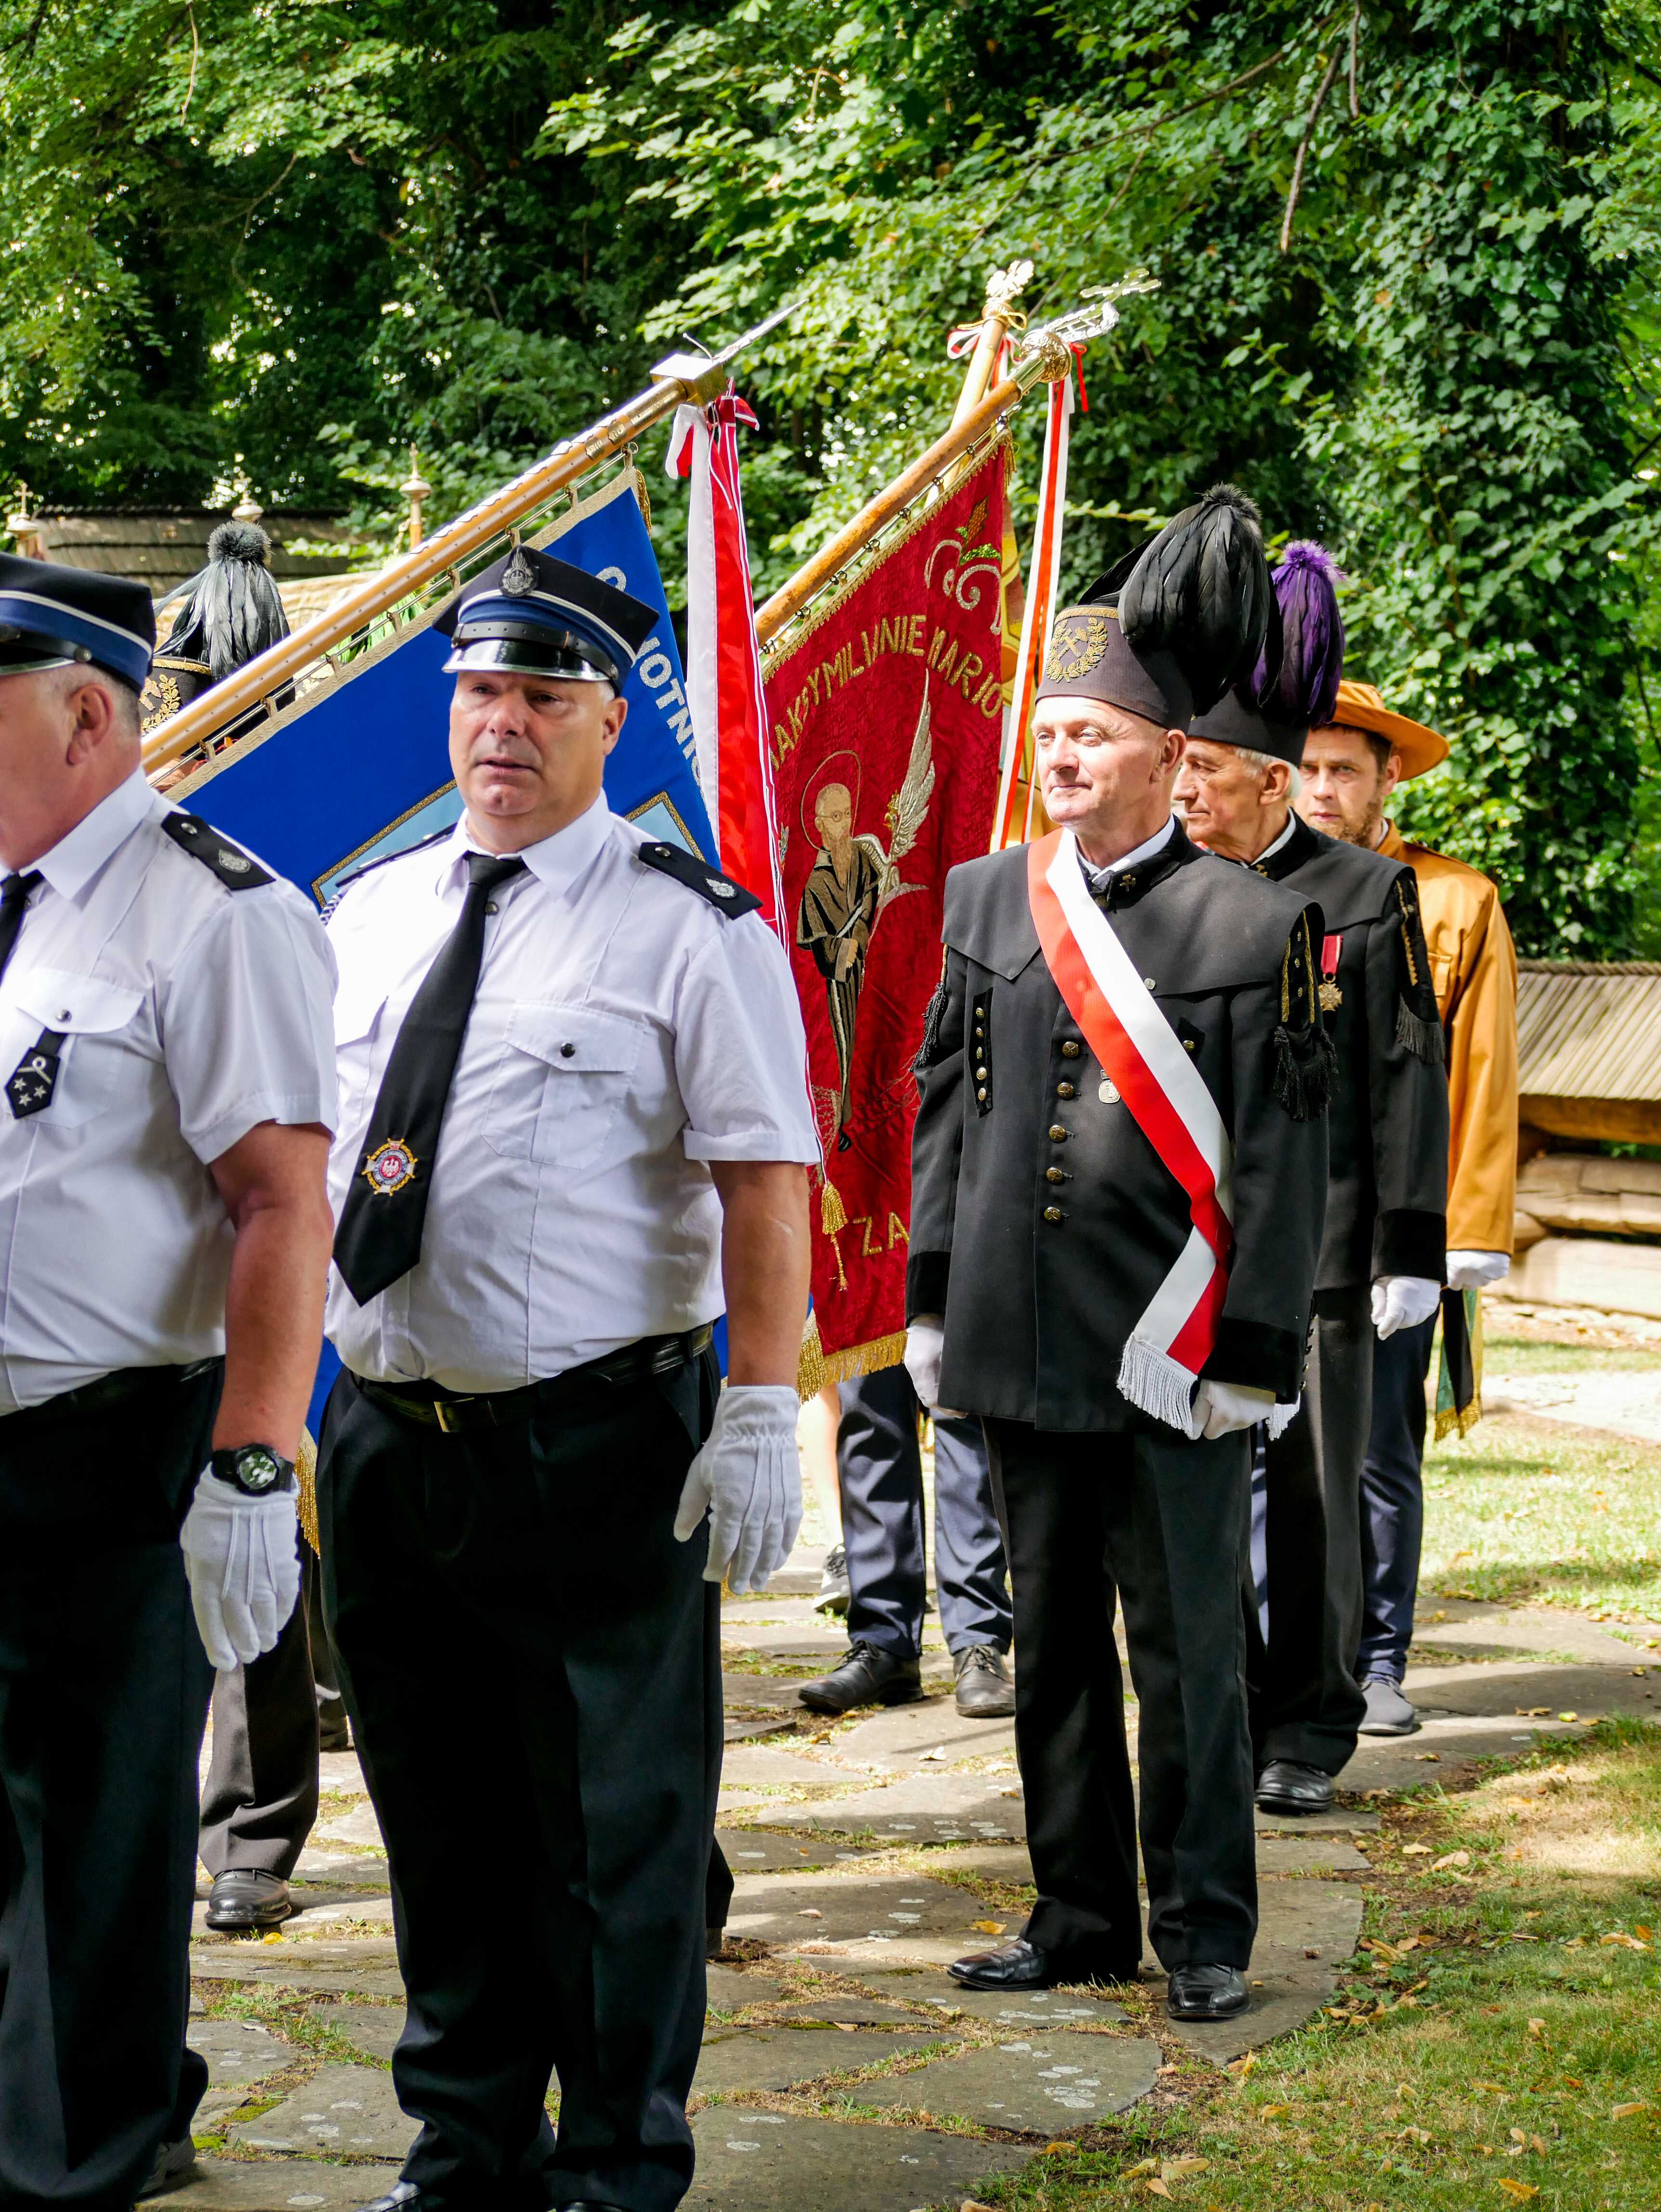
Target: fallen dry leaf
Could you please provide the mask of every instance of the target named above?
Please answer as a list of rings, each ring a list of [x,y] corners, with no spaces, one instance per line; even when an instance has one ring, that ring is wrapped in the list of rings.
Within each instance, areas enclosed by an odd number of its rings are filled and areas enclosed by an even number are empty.
[[[919,1754],[919,1763],[934,1762],[946,1762],[947,1756],[946,1749],[942,1747],[937,1747]]]
[[[1171,2198],[1171,2191],[1162,2179],[1154,2178],[1148,2180],[1144,2185],[1147,2193],[1165,2198]]]
[[[824,1914],[817,1909],[812,1908],[804,1908],[798,1911],[797,1916],[818,1919],[822,1918]]]
[[[1517,1717],[1548,1717],[1549,1708],[1546,1707],[1515,1708]]]
[[[1620,2104],[1611,2108],[1610,2118],[1612,2121],[1621,2120],[1647,2110],[1647,2104],[1641,2100]]]
[[[1530,2018],[1528,2022],[1528,2029],[1530,2035],[1536,2037],[1543,2037],[1545,2030],[1545,2023],[1542,2019]]]
[[[1526,2142],[1526,2136],[1524,2131],[1519,2128],[1512,2127],[1509,2131],[1510,2141],[1521,2147]]]
[[[977,1932],[990,1935],[997,1935],[1004,1932],[1005,1924],[987,1919],[970,1923],[973,1929]]]
[[[1439,1762],[1439,1754],[1433,1752],[1429,1752],[1414,1755],[1416,1759],[1422,1762]]]
[[[1573,1723],[1578,1720],[1579,1717],[1578,1712],[1572,1711],[1558,1712],[1557,1717],[1560,1722]]]
[[[1399,2140],[1409,2140],[1422,2144],[1427,2144],[1433,2140],[1431,2131],[1415,2125],[1410,2125],[1401,2130]]]
[[[1479,2081],[1473,2083],[1473,2087],[1477,2090],[1495,2092],[1501,2094],[1506,2094],[1504,2086],[1492,2081]],[[1499,2010],[1498,2007],[1491,2009]]]
[[[1159,2162],[1152,2158],[1145,2159],[1128,2170],[1125,2179],[1133,2179],[1157,2173]]]
[[[1225,2070],[1243,2080],[1255,2067],[1257,2062],[1256,2051],[1248,2051],[1243,2057],[1229,2063]]]
[[[1402,1856],[1431,1856],[1432,1847],[1418,1843],[1414,1843],[1402,1846]]]
[[[1652,1939],[1652,1930],[1646,1925],[1640,1923],[1635,1923],[1634,1932],[1636,1936],[1646,1942]]]
[[[1540,2193],[1536,2186],[1522,2183],[1504,2176],[1497,2177],[1497,2185],[1515,2198],[1519,2200],[1531,2198]]]
[[[958,2212],[994,2212],[994,2208],[986,2205],[979,2200],[970,2199],[962,2200]]]
[[[1259,2118],[1264,2120],[1271,2119],[1287,2112],[1290,2107],[1284,2104],[1270,2104],[1261,2108]]]
[[[1161,2178],[1169,2180],[1184,2178],[1207,2170],[1210,2161],[1202,2156],[1185,2155],[1178,2159],[1162,2163],[1160,2169]]]
[[[830,2024],[840,2032],[853,2033],[857,2033],[857,2027],[852,2023],[834,2022]]]
[[[1544,2139],[1537,2134],[1530,2136],[1530,2147],[1536,2154],[1542,2156],[1548,2154],[1548,2145]]]
[[[1441,1871],[1466,1867],[1471,1863],[1469,1852],[1462,1849],[1444,1855],[1433,1862],[1432,1871]]]

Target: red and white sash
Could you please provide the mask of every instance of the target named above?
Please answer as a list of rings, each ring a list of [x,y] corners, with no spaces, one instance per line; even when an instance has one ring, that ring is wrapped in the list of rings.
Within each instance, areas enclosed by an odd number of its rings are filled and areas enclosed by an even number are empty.
[[[1067,1007],[1138,1126],[1188,1196],[1192,1227],[1187,1243],[1126,1342],[1117,1382],[1126,1401],[1195,1438],[1200,1435],[1192,1404],[1198,1375],[1214,1346],[1226,1291],[1232,1246],[1232,1140],[1206,1084],[1086,887],[1074,832],[1063,829],[1027,846],[1030,907],[1046,963]]]

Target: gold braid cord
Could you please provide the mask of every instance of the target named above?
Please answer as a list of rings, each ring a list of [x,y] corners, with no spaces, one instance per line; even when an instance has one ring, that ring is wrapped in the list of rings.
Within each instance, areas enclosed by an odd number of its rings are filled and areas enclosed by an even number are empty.
[[[295,1463],[298,1488],[298,1516],[301,1530],[313,1553],[319,1552],[316,1488],[317,1451],[315,1444],[308,1431],[302,1431]]]

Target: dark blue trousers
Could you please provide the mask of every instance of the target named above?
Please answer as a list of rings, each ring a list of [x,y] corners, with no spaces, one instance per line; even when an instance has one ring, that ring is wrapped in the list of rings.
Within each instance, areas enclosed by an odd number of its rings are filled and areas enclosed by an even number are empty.
[[[1364,1579],[1363,1628],[1355,1671],[1359,1680],[1377,1675],[1402,1681],[1413,1632],[1423,1524],[1422,1462],[1427,1426],[1426,1382],[1436,1326],[1435,1316],[1415,1328],[1404,1328],[1374,1346],[1372,1418],[1362,1478],[1361,1543]]]
[[[850,1590],[849,1634],[900,1656],[916,1656],[921,1650],[926,1589],[924,1498],[917,1428],[918,1399],[905,1367],[897,1364],[838,1386],[841,1410],[837,1439],[838,1483]],[[943,1635],[953,1654],[977,1644],[1008,1650],[1013,1629],[1003,1547],[995,1513],[985,1441],[979,1420],[941,1419],[935,1421],[935,1578]]]

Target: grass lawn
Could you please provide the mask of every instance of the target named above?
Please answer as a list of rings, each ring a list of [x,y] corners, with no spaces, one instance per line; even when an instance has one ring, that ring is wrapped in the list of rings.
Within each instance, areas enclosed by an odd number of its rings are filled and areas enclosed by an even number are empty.
[[[1475,1790],[1455,1798],[1428,1791],[1385,1804],[1361,1940],[1323,2023],[1275,2044],[1223,2078],[1169,2043],[1173,2071],[1121,2121],[1039,2159],[1021,2174],[987,2187],[988,2202],[1022,2212],[1064,2212],[1164,2199],[1208,2212],[1457,2212],[1537,2203],[1542,2212],[1634,2212],[1661,2204],[1661,1729],[1621,1720],[1515,1761],[1493,1762]],[[1164,2027],[1140,1994],[1142,2033]]]

